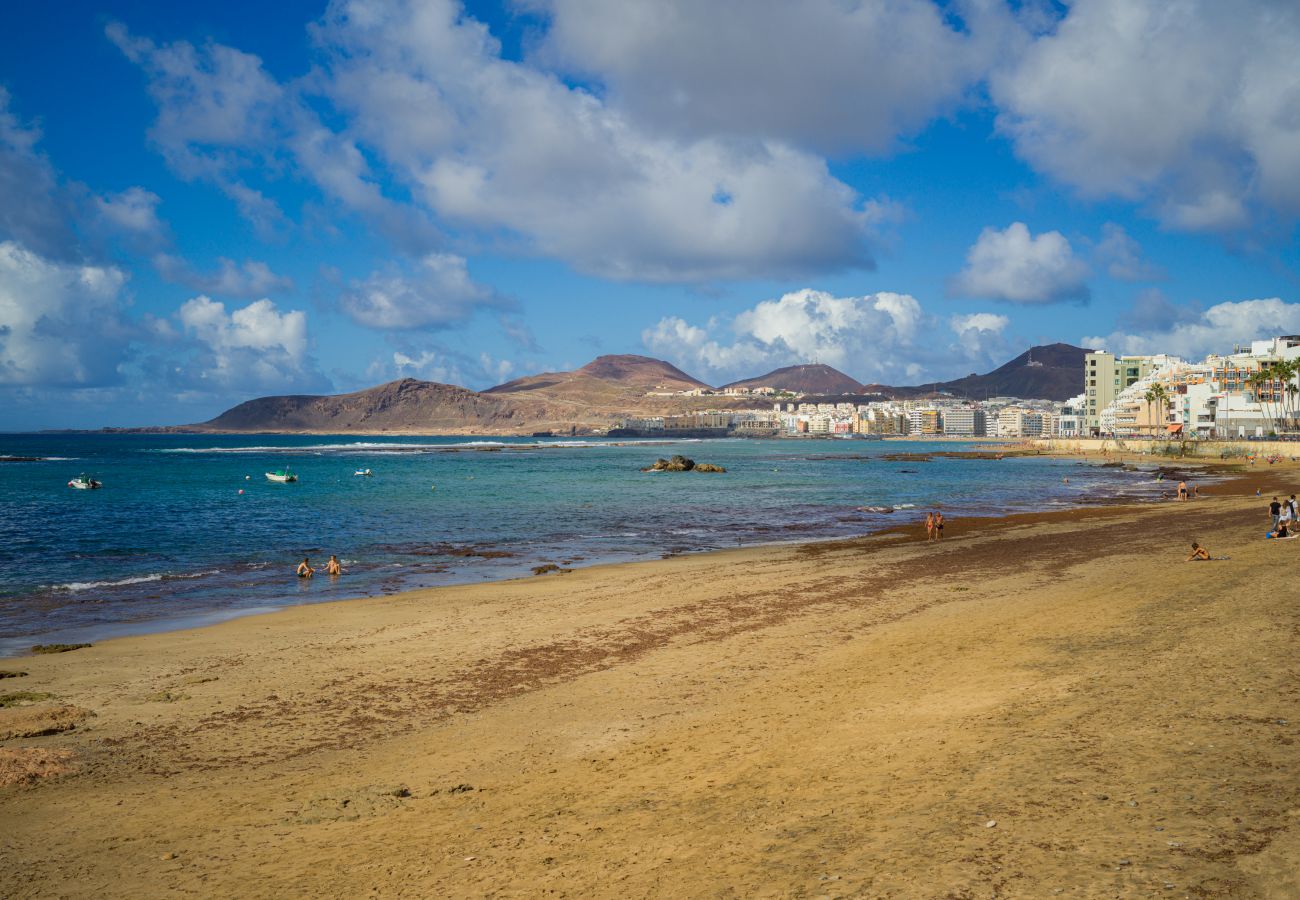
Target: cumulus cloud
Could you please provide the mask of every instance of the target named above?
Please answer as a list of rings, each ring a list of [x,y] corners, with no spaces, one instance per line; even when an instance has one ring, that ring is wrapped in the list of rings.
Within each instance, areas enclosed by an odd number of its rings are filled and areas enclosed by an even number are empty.
[[[395,269],[371,273],[367,278],[352,282],[340,295],[340,307],[358,324],[382,330],[433,328],[444,327],[465,321],[480,308],[487,305],[504,306],[509,304],[489,289],[472,281],[465,258],[452,254],[427,254],[411,273]]]
[[[1251,208],[1262,208],[1294,218],[1300,211],[1300,79],[1300,8],[1286,3],[1225,4],[1214,0],[1092,0],[1073,4],[1054,32],[1040,37],[991,77],[991,94],[997,106],[999,127],[1013,138],[1018,153],[1038,169],[1090,196],[1115,196],[1145,203],[1167,227],[1194,231],[1219,231],[1244,227],[1257,218]]]
[[[1090,295],[1086,282],[1089,272],[1086,264],[1076,257],[1068,240],[1057,231],[1049,231],[1034,237],[1023,223],[1015,222],[1002,231],[986,227],[968,252],[965,266],[950,282],[949,287],[952,294],[1022,304],[1043,304],[1066,301],[1086,302]]]
[[[500,46],[482,24],[461,14],[456,4],[444,2],[380,5],[358,3],[331,7],[318,34],[331,50],[331,97],[351,115],[352,126],[437,215],[463,228],[513,233],[535,251],[567,261],[584,271],[610,278],[679,281],[785,273],[870,264],[866,214],[856,193],[830,174],[823,160],[777,140],[675,139],[644,128],[599,97],[533,67],[502,58]]]
[[[148,90],[160,112],[150,131],[150,137],[178,171],[191,176],[220,174],[238,164],[240,155],[269,146],[276,130],[278,109],[283,99],[283,88],[264,69],[259,57],[215,42],[198,48],[183,40],[165,46],[131,33],[122,23],[112,22],[104,32],[129,60],[143,68],[149,77]]]
[[[306,313],[295,310],[281,313],[270,299],[262,299],[228,312],[224,303],[200,295],[187,301],[180,307],[177,317],[185,334],[197,344],[197,364],[191,367],[193,386],[206,386],[212,389],[275,389],[280,392],[311,387],[322,382],[308,355],[309,345]]]
[[[96,197],[94,202],[99,218],[112,229],[147,243],[157,243],[165,240],[166,228],[158,216],[157,209],[161,199],[158,195],[139,186],[134,186],[122,192]]]
[[[884,151],[893,147],[899,135],[918,130],[936,115],[956,107],[993,58],[1007,29],[1006,12],[1000,4],[963,4],[961,25],[935,4],[886,2],[842,3],[826,0],[795,5],[781,0],[725,0],[706,4],[689,0],[631,0],[614,4],[598,0],[534,0],[528,5],[546,12],[549,24],[533,56],[539,62],[604,85],[612,103],[656,130],[688,138],[723,135],[770,138],[828,153]]]
[[[832,175],[823,159],[780,139],[760,136],[673,136],[645,127],[593,92],[574,87],[537,66],[505,59],[495,38],[453,1],[381,4],[359,1],[333,4],[312,32],[325,59],[308,80],[284,86],[273,81],[257,57],[221,45],[157,44],[113,24],[108,36],[145,71],[160,114],[150,134],[179,173],[214,178],[254,221],[272,221],[279,212],[250,177],[287,161],[330,197],[374,222],[405,251],[420,255],[439,243],[438,223],[513,243],[603,277],[659,281],[695,281],[872,266],[870,243],[882,211]],[[337,115],[322,118],[308,89],[334,105]],[[409,205],[385,195],[390,182],[394,192],[411,196]]]
[[[910,295],[886,292],[854,297],[837,297],[825,292],[806,289],[761,302],[725,323],[715,318],[702,325],[693,325],[679,317],[666,317],[641,334],[646,348],[691,372],[701,373],[718,382],[751,377],[772,368],[816,361],[829,364],[864,382],[913,382],[925,375],[944,377],[968,373],[971,366],[985,364],[1003,349],[1002,333],[1009,323],[1006,317],[984,313],[955,317],[949,323],[952,340],[944,341],[942,325]]]
[[[968,358],[979,360],[991,360],[1005,354],[1006,346],[1005,332],[1010,323],[1009,317],[990,313],[974,313],[966,315],[955,315],[949,318],[949,325],[958,342],[965,351]]]
[[[207,273],[198,272],[186,261],[178,256],[167,254],[156,254],[153,260],[154,266],[162,277],[206,294],[240,298],[264,297],[268,294],[286,292],[293,289],[293,279],[275,273],[264,261],[246,260],[242,263],[222,257],[215,272]]]
[[[71,264],[48,259],[12,241],[0,242],[0,384],[37,386],[90,387],[116,383],[121,377],[120,366],[127,360],[133,328],[122,316],[123,290],[128,276],[117,267]]]
[[[1216,304],[1193,316],[1185,316],[1163,328],[1142,332],[1129,333],[1117,331],[1107,336],[1085,336],[1081,342],[1083,346],[1102,348],[1116,353],[1135,354],[1167,353],[1192,360],[1198,360],[1212,353],[1230,353],[1235,345],[1276,335],[1300,333],[1300,304],[1286,302],[1278,298],[1267,298]]]

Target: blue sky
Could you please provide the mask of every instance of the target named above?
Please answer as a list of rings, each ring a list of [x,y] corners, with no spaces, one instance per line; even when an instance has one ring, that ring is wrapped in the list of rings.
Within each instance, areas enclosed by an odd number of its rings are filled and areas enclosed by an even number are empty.
[[[1084,0],[1071,4],[959,0],[944,3],[631,0],[357,3],[120,3],[6,4],[0,21],[0,430],[199,422],[253,395],[354,390],[406,375],[482,388],[522,374],[575,367],[604,352],[664,357],[715,385],[800,361],[825,361],[866,382],[921,383],[989,369],[1032,344],[1059,341],[1131,352],[1170,352],[1196,357],[1269,333],[1300,332],[1295,225],[1300,203],[1300,17],[1293,4]]]

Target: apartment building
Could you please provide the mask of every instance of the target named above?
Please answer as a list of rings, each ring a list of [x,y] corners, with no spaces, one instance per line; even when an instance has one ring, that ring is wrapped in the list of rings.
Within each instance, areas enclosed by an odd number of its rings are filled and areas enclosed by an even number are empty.
[[[1101,433],[1101,413],[1112,405],[1122,391],[1166,365],[1176,362],[1175,358],[1163,355],[1149,356],[1118,356],[1105,351],[1093,351],[1086,355],[1084,361],[1084,389],[1087,401],[1085,423],[1087,434]]]
[[[944,435],[969,436],[984,436],[986,432],[986,417],[983,409],[970,406],[954,406],[944,410],[942,416],[942,427]]]

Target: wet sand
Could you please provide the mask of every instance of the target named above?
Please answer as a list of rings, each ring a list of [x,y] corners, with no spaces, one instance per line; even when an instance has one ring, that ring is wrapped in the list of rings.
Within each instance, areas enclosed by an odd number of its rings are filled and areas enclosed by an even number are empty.
[[[949,523],[943,544],[926,545],[916,524],[862,540],[726,552],[291,609],[188,631],[119,639],[70,652],[0,660],[0,696],[27,691],[0,719],[0,894],[7,896],[537,896],[1191,896],[1300,896],[1300,678],[1297,672],[1299,542],[1264,541],[1266,494],[1294,491],[1300,469],[1272,467],[1211,488],[1201,500]],[[1190,539],[1231,560],[1185,564]]]

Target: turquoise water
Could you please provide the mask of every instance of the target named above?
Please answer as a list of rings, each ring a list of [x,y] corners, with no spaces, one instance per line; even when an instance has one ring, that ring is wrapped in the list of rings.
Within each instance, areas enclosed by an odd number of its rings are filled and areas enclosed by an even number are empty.
[[[518,439],[484,443],[458,438],[399,438],[155,435],[0,435],[0,456],[35,456],[36,462],[0,462],[0,656],[42,641],[77,640],[184,625],[294,603],[377,595],[411,588],[527,575],[537,564],[583,565],[753,544],[852,536],[921,517],[926,508],[942,506],[957,532],[961,517],[1112,500],[1157,491],[1149,472],[1125,472],[1047,458],[884,460],[883,454],[960,449],[960,445],[844,440],[732,440],[626,443]],[[728,467],[728,474],[641,473],[638,469],[674,452]],[[347,569],[339,580],[294,578],[294,566],[306,554],[321,568],[333,552]],[[297,484],[271,484],[263,473],[288,465],[301,477]],[[66,482],[84,471],[104,483],[100,491],[71,490]],[[860,507],[905,507],[891,514]],[[371,468],[374,477],[356,477],[356,468]]]

